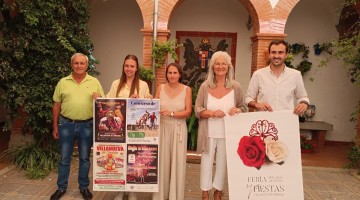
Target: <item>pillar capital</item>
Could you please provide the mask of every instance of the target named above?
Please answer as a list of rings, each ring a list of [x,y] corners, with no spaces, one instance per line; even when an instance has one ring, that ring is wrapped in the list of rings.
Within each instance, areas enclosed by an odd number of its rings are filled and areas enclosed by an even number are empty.
[[[271,41],[276,39],[277,40],[284,40],[287,36],[287,34],[281,34],[265,33],[259,33],[255,34],[255,35],[251,37],[251,41],[254,42],[256,42],[260,40],[261,41]]]
[[[264,33],[263,33],[258,33],[251,37],[252,45],[252,61],[251,74],[256,71],[256,70],[264,67],[268,65],[268,47],[271,41],[276,39],[279,40],[283,40],[285,39],[287,35],[285,34]]]
[[[158,30],[157,33],[157,38],[164,38],[168,39],[170,36],[170,30]],[[144,37],[148,37],[149,36],[153,37],[153,29],[141,29],[141,31]]]

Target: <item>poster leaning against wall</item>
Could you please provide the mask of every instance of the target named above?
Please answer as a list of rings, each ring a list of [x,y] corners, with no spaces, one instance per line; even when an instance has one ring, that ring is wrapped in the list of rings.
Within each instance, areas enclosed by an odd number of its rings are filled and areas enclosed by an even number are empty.
[[[93,191],[123,191],[146,192],[158,192],[158,160],[159,128],[160,117],[159,114],[159,100],[151,99],[126,99],[102,98],[95,101],[94,106],[94,134],[93,157]]]

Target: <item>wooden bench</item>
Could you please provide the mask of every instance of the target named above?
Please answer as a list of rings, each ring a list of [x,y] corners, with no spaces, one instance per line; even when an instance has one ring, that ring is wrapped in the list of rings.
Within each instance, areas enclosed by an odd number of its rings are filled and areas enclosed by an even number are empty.
[[[322,121],[307,121],[303,122],[299,122],[300,128],[300,130],[308,130],[310,131],[312,136],[312,140],[317,144],[318,148],[323,148],[325,145],[325,141],[326,131],[332,131],[333,129],[333,125]]]

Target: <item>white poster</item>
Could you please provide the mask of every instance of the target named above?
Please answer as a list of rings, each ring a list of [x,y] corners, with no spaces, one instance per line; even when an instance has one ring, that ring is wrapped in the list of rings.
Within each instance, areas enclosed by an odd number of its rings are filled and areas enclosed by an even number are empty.
[[[300,140],[298,116],[291,111],[279,111],[277,112],[254,112],[244,113],[231,117],[225,117],[225,126],[227,154],[229,193],[230,200],[248,199],[255,200],[266,200],[270,199],[283,200],[304,200],[301,159]]]

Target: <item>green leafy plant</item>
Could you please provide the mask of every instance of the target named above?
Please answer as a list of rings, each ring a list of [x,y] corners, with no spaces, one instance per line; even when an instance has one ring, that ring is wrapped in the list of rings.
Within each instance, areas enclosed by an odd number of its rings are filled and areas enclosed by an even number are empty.
[[[5,125],[5,129],[10,130],[13,122],[18,118],[20,112],[25,112],[25,125],[23,129],[23,133],[30,133],[34,136],[35,142],[33,145],[39,147],[38,152],[41,149],[45,152],[52,140],[52,107],[53,103],[52,96],[57,82],[63,77],[71,74],[70,59],[75,52],[79,52],[90,55],[93,46],[90,40],[88,28],[89,14],[88,5],[86,0],[80,0],[76,1],[70,0],[59,1],[53,0],[35,0],[31,1],[25,0],[17,0],[15,1],[0,1],[1,12],[4,20],[0,25],[2,36],[0,43],[1,47],[0,52],[0,86],[5,92],[0,101],[9,110],[9,119]],[[35,163],[42,162],[50,165],[51,162],[42,161],[42,159],[54,159],[44,155],[41,160],[29,158]],[[98,74],[94,67],[90,67],[88,73],[91,74]],[[93,57],[89,55],[90,61],[90,66],[93,66]],[[22,165],[23,162],[15,162],[15,164]],[[25,155],[27,151],[19,151]],[[52,166],[48,166],[47,169],[52,169]],[[39,165],[39,163],[32,165],[34,166]],[[21,156],[23,159],[27,156]]]
[[[311,69],[312,64],[311,62],[307,60],[309,52],[309,47],[302,43],[297,43],[293,44],[289,44],[289,52],[287,57],[285,60],[285,62],[286,66],[297,70],[301,72],[302,76],[303,75]],[[292,65],[292,62],[297,55],[299,54],[302,53],[302,55],[303,61],[302,61],[297,65],[296,66]]]
[[[301,149],[306,149],[311,150],[313,149],[313,145],[311,144],[306,141],[307,137],[304,135],[300,135],[300,139]]]
[[[356,168],[360,169],[360,150],[360,146],[355,145],[353,146],[352,146],[348,154],[348,159],[350,162],[351,163],[347,165],[346,168]],[[359,176],[360,174],[360,170],[358,172]]]
[[[312,63],[306,60],[305,60],[301,62],[296,66],[296,69],[300,71],[302,75],[303,75],[311,69]]]
[[[147,81],[151,81],[154,80],[154,76],[155,77],[153,72],[151,68],[146,68],[142,66],[139,66],[139,73],[141,80]]]
[[[33,143],[27,143],[24,145],[13,148],[6,150],[2,156],[10,161],[20,169],[26,170],[26,176],[31,179],[35,179],[44,178],[53,170],[57,167],[57,163],[60,158],[60,153],[58,152],[59,146],[58,148],[58,143],[53,142],[45,149],[38,145]]]
[[[178,44],[177,41],[178,40],[160,41],[156,40],[153,44],[152,53],[152,57],[155,61],[155,67],[160,67],[164,65],[165,61],[167,55],[170,54],[172,58],[176,61],[178,60],[176,52],[176,49],[182,47],[182,44]]]
[[[347,157],[350,162],[349,164],[344,167],[346,168],[353,168],[358,169],[358,173],[356,174],[360,175],[360,136],[356,136],[355,139],[355,144],[351,147]]]
[[[190,117],[190,118],[187,119],[188,139],[188,150],[192,150],[192,151],[196,150],[197,145],[198,125],[198,120],[196,116],[194,111],[195,107],[195,103],[199,88],[192,88],[192,103],[193,101],[192,109],[192,113]]]
[[[303,53],[302,58],[308,58],[309,51],[310,53],[309,47],[302,43],[296,43],[289,45],[289,50],[293,55],[297,55],[301,53]]]
[[[321,44],[317,43],[314,45],[313,46],[315,53],[315,55],[320,55],[323,51],[331,55],[333,51],[331,48],[333,47],[333,44],[331,43],[323,43]]]

